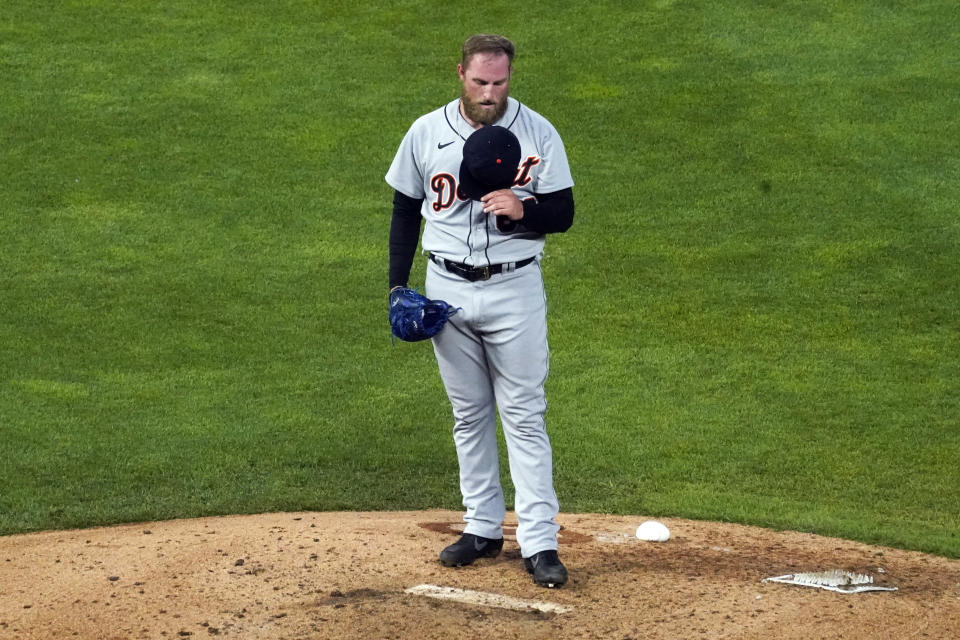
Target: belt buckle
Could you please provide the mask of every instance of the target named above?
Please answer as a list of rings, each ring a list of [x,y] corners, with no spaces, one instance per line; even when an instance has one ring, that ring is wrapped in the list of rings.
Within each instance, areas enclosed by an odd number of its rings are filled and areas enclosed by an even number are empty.
[[[489,266],[485,266],[476,269],[477,274],[477,279],[484,281],[489,280],[491,276],[490,268]]]

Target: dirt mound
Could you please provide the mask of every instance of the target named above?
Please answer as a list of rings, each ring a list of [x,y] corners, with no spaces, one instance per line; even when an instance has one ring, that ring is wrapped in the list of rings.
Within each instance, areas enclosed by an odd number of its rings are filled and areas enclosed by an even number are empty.
[[[461,513],[445,511],[365,513],[286,513],[148,523],[79,531],[57,531],[0,538],[0,638],[343,638],[543,638],[960,638],[960,561],[793,532],[777,532],[729,524],[663,519],[673,534],[666,543],[637,541],[633,531],[646,518],[561,513],[560,555],[571,573],[570,583],[552,591],[533,584],[523,565],[509,525],[503,554],[457,570],[440,566],[436,554],[462,531]],[[851,594],[761,581],[775,575],[835,569],[873,576],[876,585],[898,587],[897,591]]]

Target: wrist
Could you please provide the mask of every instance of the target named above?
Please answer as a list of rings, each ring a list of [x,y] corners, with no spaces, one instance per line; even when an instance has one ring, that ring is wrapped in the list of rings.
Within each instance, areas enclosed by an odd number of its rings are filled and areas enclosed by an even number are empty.
[[[526,217],[529,210],[536,206],[538,202],[535,196],[530,196],[521,200],[521,215],[519,219]]]

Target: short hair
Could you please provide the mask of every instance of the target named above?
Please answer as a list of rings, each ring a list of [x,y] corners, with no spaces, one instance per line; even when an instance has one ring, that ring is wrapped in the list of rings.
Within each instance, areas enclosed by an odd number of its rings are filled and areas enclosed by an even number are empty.
[[[502,35],[490,34],[476,34],[469,37],[464,43],[462,47],[462,57],[461,64],[463,68],[467,68],[472,56],[478,53],[501,53],[507,55],[510,66],[515,56],[515,48],[513,43],[508,39]]]

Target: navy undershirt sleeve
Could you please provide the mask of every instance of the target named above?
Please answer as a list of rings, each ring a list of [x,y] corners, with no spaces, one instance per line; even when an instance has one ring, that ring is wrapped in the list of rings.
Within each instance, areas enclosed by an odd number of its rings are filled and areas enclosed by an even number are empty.
[[[536,200],[523,200],[524,217],[519,223],[528,230],[540,233],[561,233],[566,231],[572,226],[574,214],[574,202],[571,187],[559,191],[546,194],[536,194]]]
[[[389,287],[406,286],[408,281],[419,239],[422,216],[420,211],[423,200],[411,198],[399,191],[395,191],[393,201],[393,210],[389,238]]]

